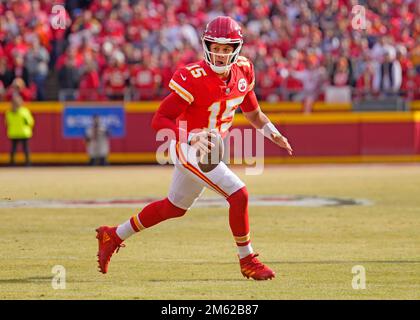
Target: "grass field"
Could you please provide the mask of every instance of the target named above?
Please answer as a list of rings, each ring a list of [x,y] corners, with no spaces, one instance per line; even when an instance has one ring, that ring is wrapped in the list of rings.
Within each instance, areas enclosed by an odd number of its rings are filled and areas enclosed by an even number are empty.
[[[235,248],[228,224],[227,208],[193,208],[184,218],[167,221],[126,241],[127,246],[114,256],[107,276],[97,272],[95,227],[104,224],[118,224],[137,212],[140,208],[7,208],[0,207],[0,299],[420,299],[420,165],[407,165],[336,165],[278,166],[266,167],[263,176],[245,176],[243,168],[234,169],[247,185],[250,195],[300,195],[363,199],[372,201],[372,205],[360,206],[299,207],[282,206],[250,207],[251,234],[254,248],[260,255],[261,259],[276,271],[277,275],[273,281],[258,282],[244,279],[240,273]],[[0,169],[0,203],[17,200],[63,199],[68,200],[119,198],[165,197],[173,168],[150,166],[97,168],[75,167]],[[54,290],[51,285],[53,265],[63,265],[66,270],[66,290]],[[366,269],[366,290],[352,289],[352,268],[360,264]],[[206,191],[205,196],[214,196],[212,192]]]

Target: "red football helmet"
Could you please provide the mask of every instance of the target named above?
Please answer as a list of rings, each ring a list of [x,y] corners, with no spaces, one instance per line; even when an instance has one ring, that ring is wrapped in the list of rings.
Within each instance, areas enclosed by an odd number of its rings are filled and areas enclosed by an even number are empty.
[[[219,16],[208,23],[202,37],[202,42],[205,60],[214,72],[219,73],[223,73],[231,68],[232,65],[237,62],[243,42],[243,37],[241,32],[241,28],[237,22],[228,16]],[[210,43],[226,44],[230,44],[234,46],[234,52],[227,54],[215,54],[210,51]],[[226,66],[218,66],[214,64],[211,55],[228,56],[228,62]]]

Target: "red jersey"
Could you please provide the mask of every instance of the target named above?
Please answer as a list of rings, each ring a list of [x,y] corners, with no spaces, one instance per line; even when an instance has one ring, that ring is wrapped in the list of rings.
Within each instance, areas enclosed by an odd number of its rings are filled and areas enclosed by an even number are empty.
[[[102,76],[105,88],[108,94],[123,94],[126,87],[126,81],[129,75],[128,66],[122,65],[120,66],[110,66],[105,69]]]
[[[217,129],[224,138],[232,124],[235,111],[242,103],[246,95],[253,90],[255,84],[253,65],[247,58],[240,56],[236,64],[232,65],[230,72],[230,78],[226,84],[207,64],[204,60],[190,64],[177,70],[169,83],[169,87],[190,105],[177,118],[177,127],[180,121],[186,121],[188,133],[194,129]],[[244,112],[254,111],[247,105],[243,105],[242,108]]]
[[[136,66],[132,68],[131,73],[131,81],[134,86],[139,89],[147,89],[151,90],[158,86],[160,79],[160,77],[156,70],[139,66]]]

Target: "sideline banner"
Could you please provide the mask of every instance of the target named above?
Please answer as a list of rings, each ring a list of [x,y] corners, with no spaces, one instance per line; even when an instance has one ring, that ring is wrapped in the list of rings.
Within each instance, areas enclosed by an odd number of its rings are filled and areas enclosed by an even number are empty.
[[[78,106],[66,105],[64,108],[62,115],[62,120],[63,136],[66,138],[83,138],[85,135],[86,129],[92,126],[93,122],[93,116],[98,115],[100,118],[101,124],[107,128],[111,136],[120,138],[125,136],[125,113],[123,105],[107,106],[92,106],[91,104],[87,106],[76,105]]]

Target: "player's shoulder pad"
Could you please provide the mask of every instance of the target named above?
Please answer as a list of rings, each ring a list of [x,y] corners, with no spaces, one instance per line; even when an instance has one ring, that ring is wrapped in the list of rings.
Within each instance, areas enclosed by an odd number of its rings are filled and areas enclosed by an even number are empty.
[[[247,57],[243,56],[239,56],[237,62],[237,66],[244,70],[244,71],[253,72],[254,67],[253,66],[252,62]]]
[[[169,84],[169,88],[179,95],[182,98],[191,104],[194,100],[194,79],[191,75],[187,68],[188,67],[182,67],[177,69],[177,70],[172,77]]]
[[[243,56],[239,56],[236,65],[240,68],[247,78],[250,85],[248,91],[250,91],[254,88],[255,82],[254,67],[252,61],[247,58]]]

